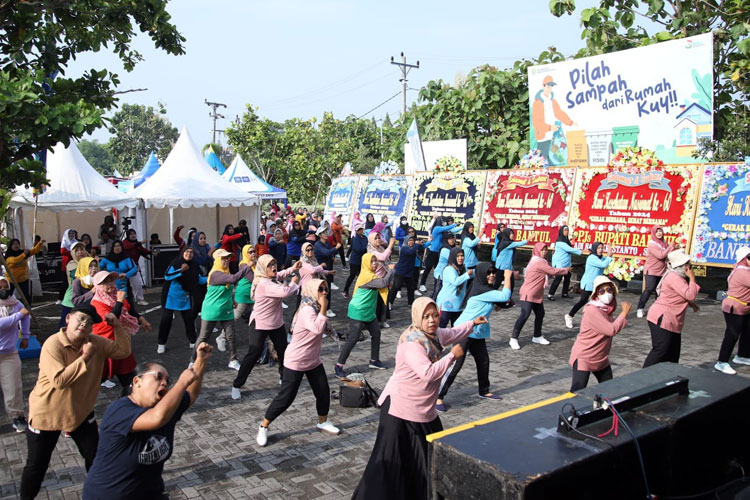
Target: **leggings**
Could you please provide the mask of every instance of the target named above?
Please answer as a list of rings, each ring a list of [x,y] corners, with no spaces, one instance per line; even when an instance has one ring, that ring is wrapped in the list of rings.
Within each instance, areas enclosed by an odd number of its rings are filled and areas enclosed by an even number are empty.
[[[421,285],[425,285],[428,276],[433,268],[438,264],[439,258],[439,252],[434,252],[428,249],[424,264],[425,265],[421,280]]]
[[[342,263],[342,267],[346,268],[346,258],[345,254],[346,254],[344,246],[342,245],[338,250],[338,254],[340,257]],[[332,260],[333,261],[335,260],[335,256]]]
[[[513,329],[512,338],[518,338],[522,329],[533,310],[535,316],[533,337],[542,337],[542,325],[545,312],[543,303],[537,303],[526,301],[520,301],[521,309],[521,313],[515,324]]]
[[[649,275],[645,275],[646,286],[644,291],[641,295],[639,299],[637,309],[643,309],[651,295],[656,293],[657,286],[661,280],[662,276]]]
[[[553,280],[548,293],[550,296],[554,296],[561,281],[563,282],[562,295],[564,296],[568,295],[569,291],[569,287],[571,279],[570,273],[564,275],[559,275],[555,276]]]
[[[572,317],[577,313],[579,309],[585,306],[593,292],[594,291],[590,291],[582,290],[581,295],[579,300],[571,309],[568,315]]]
[[[414,300],[414,295],[415,289],[413,277],[406,277],[396,274],[394,278],[393,286],[389,290],[388,300],[389,304],[393,304],[395,301],[396,295],[404,285],[407,289],[408,305],[411,306]]]
[[[357,342],[360,334],[363,328],[367,329],[371,336],[371,351],[370,360],[379,360],[380,340],[381,333],[379,324],[377,318],[371,321],[366,322],[350,319],[349,324],[349,329],[346,341],[341,350],[338,360],[338,364],[342,366],[345,364],[350,354]]]
[[[283,361],[284,355],[287,345],[287,333],[284,325],[272,330],[251,330],[249,336],[249,344],[248,351],[241,362],[241,366],[235,379],[232,384],[234,388],[241,388],[245,383],[257,361],[263,353],[266,338],[269,336],[278,355],[279,367],[279,374],[282,375],[283,371]]]
[[[177,313],[181,315],[184,324],[186,336],[190,344],[195,343],[197,336],[195,330],[195,324],[193,318],[193,313],[191,309],[178,311],[164,308],[162,310],[159,326],[158,337],[158,344],[162,345],[166,345],[169,334],[171,330],[174,314]]]
[[[195,349],[199,346],[202,342],[209,342],[213,332],[214,326],[220,330],[224,330],[225,336],[229,346],[230,357],[230,361],[237,359],[234,324],[234,319],[221,321],[210,321],[202,319],[200,333],[195,343]],[[195,361],[195,350],[192,352],[191,360]]]
[[[572,383],[570,393],[587,387],[590,374],[593,373],[599,383],[609,380],[613,378],[612,370],[610,365],[608,365],[603,369],[591,372],[591,371],[578,370],[578,360],[576,360],[572,367]]]
[[[316,408],[318,416],[327,416],[330,408],[330,391],[325,370],[322,363],[310,370],[304,371],[298,371],[285,367],[283,368],[282,383],[278,393],[269,406],[265,413],[265,418],[271,422],[280,416],[292,403],[296,396],[304,375],[306,376],[316,399]]]
[[[662,362],[669,362],[678,363],[679,361],[681,346],[681,334],[666,330],[661,327],[662,317],[659,317],[657,325],[648,320],[648,325],[650,330],[652,341],[652,348],[647,357],[644,363],[643,368]]]
[[[470,353],[474,358],[477,371],[478,391],[481,396],[489,393],[489,370],[490,362],[485,339],[476,339],[468,337],[459,343],[466,353]],[[455,360],[451,370],[446,375],[443,380],[438,399],[443,399],[447,393],[461,369],[467,356],[463,356]]]
[[[360,273],[361,269],[361,264],[352,264],[350,261],[349,271],[349,275],[345,284],[344,289],[344,293],[348,293],[351,285]]]
[[[441,311],[440,314],[439,327],[444,328],[448,327],[449,322],[451,326],[454,326],[456,319],[461,315],[461,311]]]
[[[723,362],[728,362],[735,345],[739,339],[738,356],[743,357],[750,358],[750,314],[740,315],[724,312],[724,316],[726,324],[725,334],[720,349],[718,361]]]

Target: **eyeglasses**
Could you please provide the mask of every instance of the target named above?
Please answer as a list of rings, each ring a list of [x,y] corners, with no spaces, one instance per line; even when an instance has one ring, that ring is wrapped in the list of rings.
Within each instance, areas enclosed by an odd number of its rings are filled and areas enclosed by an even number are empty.
[[[254,254],[257,252],[254,250],[248,250],[248,254]]]
[[[308,248],[304,251],[307,252],[313,252],[314,249],[310,248]]]
[[[319,293],[325,293],[327,292],[327,288],[325,287],[320,287],[318,290]]]
[[[89,315],[84,313],[83,315],[75,315],[71,317],[75,318],[78,323],[83,325],[86,326],[94,324],[94,319],[90,316]]]
[[[488,270],[487,273],[487,275],[491,275],[489,274],[495,275],[497,274],[497,270]]]
[[[155,379],[159,382],[165,380],[167,385],[171,385],[171,381],[169,377],[162,372],[161,371],[153,370],[154,371],[149,371],[142,374],[142,376],[149,375],[154,375]]]

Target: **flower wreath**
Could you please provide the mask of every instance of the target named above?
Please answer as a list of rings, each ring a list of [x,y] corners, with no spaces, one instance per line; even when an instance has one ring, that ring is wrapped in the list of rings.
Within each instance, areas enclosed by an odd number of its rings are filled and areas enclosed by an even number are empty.
[[[459,159],[452,155],[446,155],[436,160],[434,169],[434,173],[440,174],[449,173],[457,173],[466,170],[466,167]]]

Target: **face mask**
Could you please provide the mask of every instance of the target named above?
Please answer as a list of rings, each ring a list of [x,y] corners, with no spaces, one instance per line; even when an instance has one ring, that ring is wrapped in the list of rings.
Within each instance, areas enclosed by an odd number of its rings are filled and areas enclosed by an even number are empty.
[[[8,299],[11,295],[11,293],[9,289],[3,288],[4,289],[0,289],[0,299],[4,300]]]
[[[88,275],[85,276],[81,278],[81,279],[84,284],[88,285],[92,285],[93,281],[93,280],[92,276]]]
[[[611,303],[614,297],[615,296],[611,293],[606,293],[599,295],[599,299],[603,304],[607,304],[607,305]]]

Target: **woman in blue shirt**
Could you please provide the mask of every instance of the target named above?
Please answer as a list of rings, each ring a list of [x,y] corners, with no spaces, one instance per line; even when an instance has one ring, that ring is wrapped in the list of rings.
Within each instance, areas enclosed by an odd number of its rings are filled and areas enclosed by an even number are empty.
[[[442,278],[443,285],[437,297],[436,302],[440,311],[440,328],[446,328],[450,322],[452,327],[463,309],[466,292],[466,282],[474,275],[474,270],[466,270],[464,263],[464,253],[462,249],[455,247],[450,250],[448,264],[443,271]]]
[[[571,255],[581,255],[582,251],[573,247],[569,237],[569,226],[562,226],[559,231],[555,245],[555,249],[551,261],[552,266],[556,268],[566,268],[571,267]],[[563,282],[562,298],[569,298],[569,288],[571,277],[571,272],[562,276],[556,276],[553,280],[548,292],[548,300],[555,301],[554,296],[561,281]]]
[[[437,265],[442,244],[442,236],[445,231],[451,231],[457,226],[452,223],[452,218],[444,219],[441,215],[436,218],[430,234],[432,239],[425,260],[425,268],[421,279],[421,283],[419,289],[422,293],[426,291],[426,280],[430,271]]]
[[[101,259],[99,265],[100,269],[118,274],[116,281],[117,290],[124,291],[128,294],[128,298],[131,299],[129,287],[129,279],[138,272],[138,268],[132,259],[124,252],[122,242],[116,240],[112,245],[112,250],[107,256]]]
[[[587,259],[584,274],[580,281],[581,296],[579,300],[564,317],[565,323],[567,328],[573,328],[573,317],[577,312],[581,308],[588,303],[590,297],[593,292],[593,284],[596,277],[603,275],[604,271],[609,265],[612,260],[612,256],[614,248],[610,246],[607,257],[604,257],[604,245],[600,242],[594,242],[591,247],[590,254]]]
[[[455,238],[452,232],[442,232],[442,248],[440,249],[438,261],[433,272],[434,280],[434,285],[431,298],[435,301],[442,287],[442,275],[443,271],[448,264],[450,252],[456,245]]]
[[[507,227],[501,232],[500,239],[496,247],[497,251],[497,255],[495,263],[496,268],[503,271],[508,270],[513,270],[513,263],[515,252],[515,248],[526,245],[528,243],[526,240],[520,241],[514,241],[515,233],[513,229]],[[511,292],[514,288],[514,278],[511,273],[511,281],[510,286]]]
[[[398,262],[395,265],[395,275],[393,284],[389,290],[388,299],[389,306],[394,303],[398,293],[400,299],[400,290],[404,285],[407,289],[407,296],[409,307],[414,301],[415,290],[413,274],[419,272],[415,268],[415,261],[418,253],[422,251],[422,243],[416,242],[416,236],[411,234],[406,237],[405,243],[400,247]]]
[[[458,325],[481,316],[489,317],[495,305],[508,302],[511,296],[511,291],[509,287],[511,270],[504,271],[505,277],[505,285],[502,291],[496,290],[494,285],[497,278],[498,271],[490,262],[482,262],[477,266],[474,285],[468,295],[465,308],[456,321]],[[471,354],[474,358],[477,370],[479,397],[492,400],[501,400],[500,396],[489,391],[489,371],[490,361],[485,341],[490,337],[490,327],[488,322],[474,327],[473,332],[460,343],[463,350]],[[444,380],[437,399],[436,409],[440,412],[444,412],[446,408],[443,400],[463,365],[465,356],[457,359]]]
[[[368,240],[365,234],[364,224],[361,222],[355,222],[353,227],[354,231],[353,237],[351,239],[351,247],[352,251],[349,264],[349,274],[342,293],[345,298],[350,299],[349,290],[351,285],[360,273],[361,269],[361,261],[362,257],[367,251]]]

